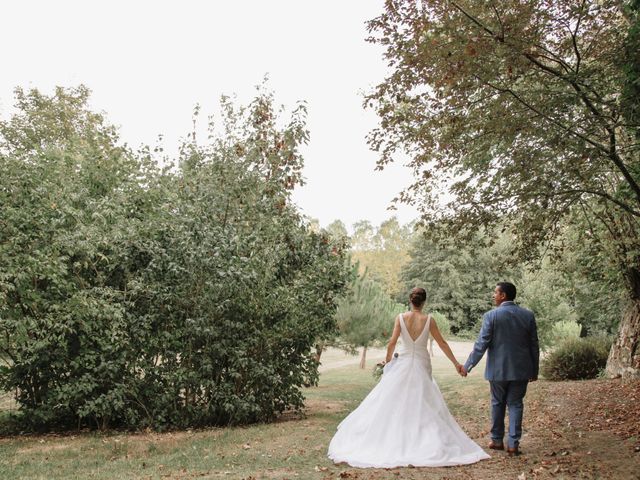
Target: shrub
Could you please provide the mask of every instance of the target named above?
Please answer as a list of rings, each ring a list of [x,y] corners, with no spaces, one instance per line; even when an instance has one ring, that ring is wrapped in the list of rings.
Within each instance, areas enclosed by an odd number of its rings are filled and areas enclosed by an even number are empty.
[[[588,337],[586,338],[570,338],[559,344],[543,361],[541,371],[542,375],[549,380],[573,380],[592,379],[597,377],[606,364],[612,341],[604,337]]]
[[[23,419],[36,428],[100,427],[157,428],[235,424],[270,420],[286,409],[303,406],[302,386],[317,383],[317,363],[310,351],[316,340],[335,333],[336,298],[343,292],[349,275],[343,244],[331,241],[326,234],[312,232],[291,202],[291,189],[300,182],[302,163],[298,147],[307,139],[302,106],[282,128],[270,96],[262,92],[249,106],[240,109],[223,99],[222,137],[213,133],[208,146],[189,141],[182,146],[177,167],[159,170],[147,149],[136,153],[118,144],[115,129],[87,109],[88,92],[82,88],[71,91],[59,89],[53,97],[18,91],[17,115],[0,125],[0,355],[9,361],[0,366],[0,388],[15,393]]]
[[[568,339],[572,338],[576,338],[580,337],[580,333],[582,328],[580,324],[574,321],[567,320],[563,320],[553,324],[551,331],[551,336],[553,345],[558,345]]]

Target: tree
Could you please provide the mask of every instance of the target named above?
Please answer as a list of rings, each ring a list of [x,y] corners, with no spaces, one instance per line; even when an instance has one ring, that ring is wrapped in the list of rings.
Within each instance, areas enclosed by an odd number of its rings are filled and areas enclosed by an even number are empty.
[[[559,237],[554,243],[547,256],[540,263],[538,270],[547,285],[555,290],[562,298],[562,302],[569,304],[577,316],[576,321],[583,326],[583,334],[611,336],[617,332],[620,321],[620,313],[623,309],[626,301],[624,280],[621,276],[619,270],[614,267],[602,253],[608,249],[599,239],[607,238],[604,233],[596,231],[605,227],[600,223],[589,222],[583,214],[574,214],[567,219]]]
[[[352,249],[356,251],[374,250],[377,246],[375,242],[375,227],[367,220],[362,220],[353,224],[354,232],[351,238]]]
[[[564,225],[562,233],[538,263],[527,265],[514,265],[508,254],[513,237],[506,232],[501,234],[499,226],[485,234],[481,229],[467,245],[440,245],[423,235],[417,236],[410,252],[410,260],[402,275],[405,296],[414,286],[423,286],[428,292],[428,309],[444,312],[451,321],[452,329],[459,336],[476,335],[484,312],[492,308],[490,294],[498,280],[510,280],[518,286],[517,302],[535,312],[542,347],[550,347],[556,342],[554,326],[559,323],[567,322],[581,325],[583,335],[610,335],[617,329],[622,302],[620,296],[621,285],[615,271],[609,271],[600,257],[593,252],[598,249],[582,238],[585,226],[580,217],[575,217],[576,224]]]
[[[424,235],[417,235],[409,251],[410,260],[402,272],[403,298],[407,298],[412,288],[419,286],[427,290],[427,303],[429,310],[441,312],[450,321],[452,333],[459,335],[475,334],[484,313],[492,307],[491,294],[497,282],[503,280],[510,280],[518,285],[521,274],[520,269],[509,265],[506,254],[511,236],[504,234],[497,238],[493,244],[490,236],[480,229],[469,244],[462,246],[453,244],[441,245]]]
[[[333,238],[338,240],[342,240],[348,237],[348,233],[346,227],[343,222],[339,220],[335,220],[335,221],[328,225],[325,229],[328,234]]]
[[[360,264],[362,274],[366,270],[369,276],[383,286],[387,294],[399,301],[406,301],[400,278],[402,271],[409,259],[408,252],[413,236],[413,224],[401,225],[395,216],[384,221],[377,227],[366,221],[357,222],[354,226],[354,234],[352,238],[352,258]]]
[[[465,0],[427,0],[420,2],[388,0],[384,13],[369,22],[372,42],[383,45],[392,72],[364,101],[381,116],[381,126],[368,137],[372,148],[380,152],[379,168],[384,168],[401,149],[413,155],[410,164],[419,179],[413,187],[401,194],[401,200],[418,204],[424,223],[441,235],[468,239],[479,227],[505,220],[516,240],[512,253],[524,261],[541,256],[540,246],[556,237],[566,216],[578,213],[603,226],[600,242],[608,247],[603,254],[626,282],[628,304],[607,366],[610,374],[640,376],[640,224],[640,146],[635,139],[639,126],[637,119],[623,117],[621,88],[627,78],[618,60],[636,52],[625,51],[625,33],[629,26],[619,1],[600,1],[480,2]]]
[[[640,0],[632,0],[628,2],[625,12],[629,21],[629,29],[625,44],[625,54],[621,63],[625,78],[622,93],[622,98],[621,102],[623,110],[623,114],[629,124],[634,125],[640,124]],[[637,131],[637,136],[640,137],[640,131]]]
[[[522,292],[518,294],[520,304],[532,310],[535,314],[540,345],[542,349],[546,349],[554,345],[554,325],[564,322],[578,323],[578,315],[571,303],[572,298],[566,294],[568,289],[566,285],[562,285],[563,279],[559,279],[554,270],[549,266],[550,260],[546,257],[537,271],[525,270],[522,281]]]
[[[363,347],[360,364],[360,368],[365,368],[367,348],[374,342],[386,339],[390,336],[393,326],[393,318],[404,310],[403,305],[393,302],[377,282],[369,278],[366,273],[356,277],[351,287],[350,294],[339,301],[336,313],[336,318],[341,343],[349,348]]]

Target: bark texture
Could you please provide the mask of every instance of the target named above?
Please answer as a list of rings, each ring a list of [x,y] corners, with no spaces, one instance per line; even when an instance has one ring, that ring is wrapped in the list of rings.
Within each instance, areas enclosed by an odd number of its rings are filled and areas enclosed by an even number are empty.
[[[618,335],[612,347],[608,358],[606,371],[608,375],[613,377],[634,378],[640,378],[640,298],[635,298],[629,305],[626,310],[619,328]]]
[[[363,349],[360,362],[360,368],[363,369],[365,368],[366,360],[367,347],[365,346]]]

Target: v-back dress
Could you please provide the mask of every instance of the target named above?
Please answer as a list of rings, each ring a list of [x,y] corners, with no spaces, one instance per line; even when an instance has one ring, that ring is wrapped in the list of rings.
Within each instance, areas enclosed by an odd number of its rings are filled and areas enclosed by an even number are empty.
[[[468,437],[450,414],[439,389],[432,377],[432,369],[428,347],[430,315],[420,335],[415,340],[411,338],[401,313],[399,317],[402,345],[398,352],[398,356],[385,366],[385,372],[379,382],[356,409],[341,422],[329,446],[328,457],[336,463],[345,462],[354,467],[388,468],[406,466],[449,466],[473,463],[490,457],[482,448]]]

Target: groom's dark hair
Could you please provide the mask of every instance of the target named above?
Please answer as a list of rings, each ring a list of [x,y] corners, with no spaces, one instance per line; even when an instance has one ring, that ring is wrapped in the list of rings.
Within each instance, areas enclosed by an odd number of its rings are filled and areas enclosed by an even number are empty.
[[[500,289],[506,296],[507,301],[513,301],[516,297],[516,289],[515,285],[509,282],[498,282],[497,285]]]

